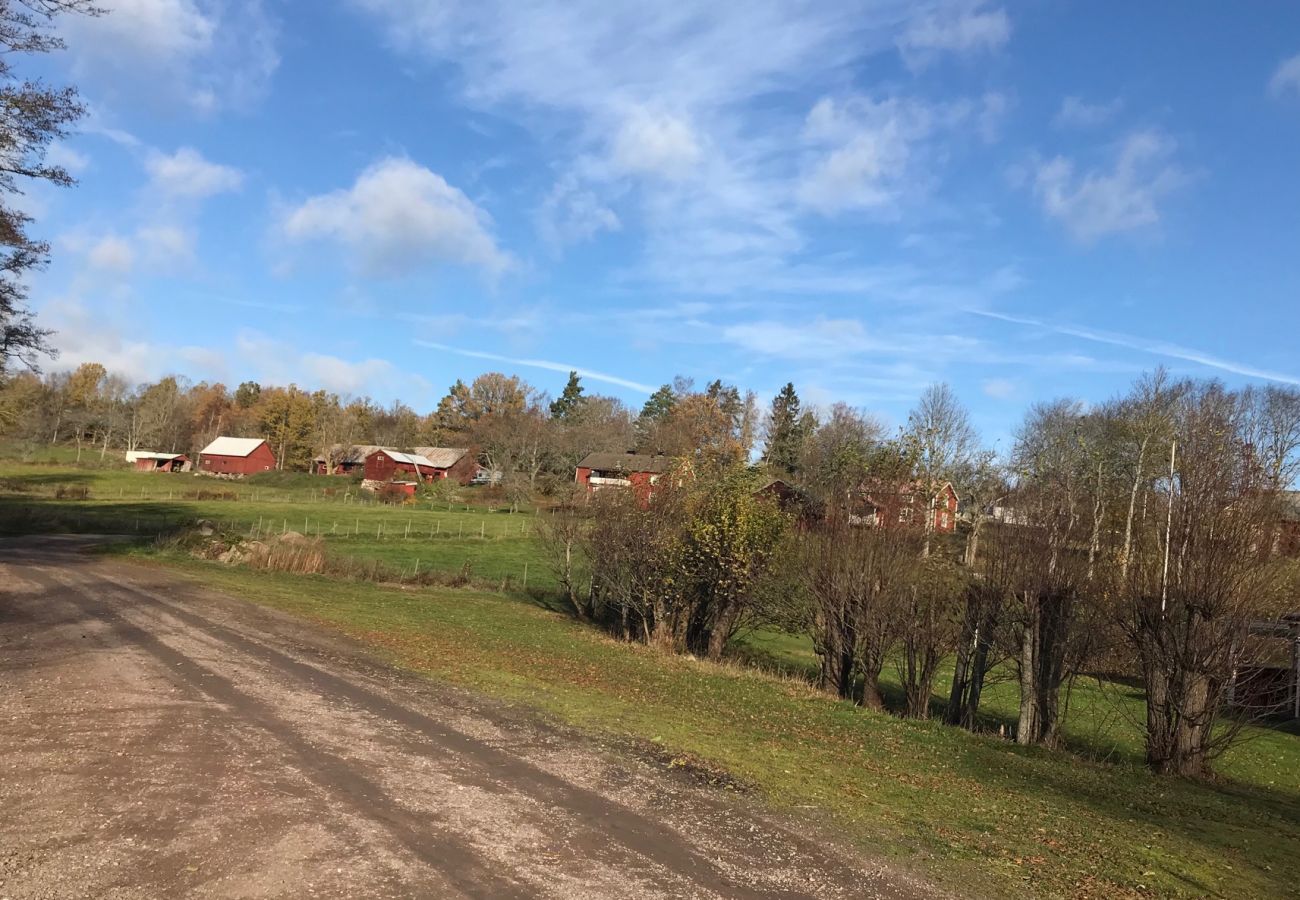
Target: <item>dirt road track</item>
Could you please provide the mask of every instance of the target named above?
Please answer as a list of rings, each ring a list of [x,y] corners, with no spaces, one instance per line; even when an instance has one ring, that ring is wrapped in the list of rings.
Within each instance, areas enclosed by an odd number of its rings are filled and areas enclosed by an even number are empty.
[[[833,848],[802,828],[758,807],[539,723],[531,717],[388,667],[338,636],[155,570],[87,557],[78,539],[0,540],[0,898],[275,897],[619,897],[872,897],[905,898],[936,896],[921,883]]]

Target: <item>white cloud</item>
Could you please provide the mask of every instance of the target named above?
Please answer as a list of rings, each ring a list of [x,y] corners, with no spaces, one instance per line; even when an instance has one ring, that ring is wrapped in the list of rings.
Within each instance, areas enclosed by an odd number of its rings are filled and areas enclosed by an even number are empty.
[[[1113,166],[1107,169],[1093,169],[1080,173],[1072,160],[1059,156],[1038,165],[1033,177],[1033,190],[1048,215],[1062,222],[1077,240],[1090,242],[1107,235],[1153,226],[1160,221],[1159,203],[1169,193],[1187,181],[1187,176],[1172,160],[1176,146],[1173,140],[1154,130],[1133,132],[1120,143]]]
[[[1076,128],[1081,129],[1092,128],[1106,123],[1119,113],[1123,107],[1123,102],[1119,97],[1106,102],[1090,103],[1076,96],[1066,96],[1053,119],[1054,127],[1063,129]]]
[[[46,162],[63,168],[68,172],[74,175],[85,170],[89,165],[90,161],[87,155],[78,151],[62,141],[55,141],[48,147],[46,155]]]
[[[99,17],[63,16],[62,26],[81,78],[93,78],[103,91],[156,100],[162,98],[181,103],[203,114],[227,106],[244,107],[260,98],[279,61],[275,46],[275,29],[265,12],[262,0],[99,0],[108,13]]]
[[[490,233],[490,217],[441,176],[406,158],[383,159],[361,173],[352,187],[313,197],[288,212],[282,223],[284,234],[291,240],[327,239],[339,242],[352,252],[354,264],[367,274],[384,276],[399,275],[438,261],[477,266],[497,275],[512,264]]]
[[[203,199],[220,193],[238,190],[243,184],[243,173],[233,167],[209,161],[193,148],[184,147],[169,155],[154,150],[146,159],[145,166],[150,178],[150,186],[155,191],[169,198]]]
[[[932,127],[931,115],[924,107],[894,99],[876,102],[868,98],[854,98],[840,103],[828,98],[819,101],[808,115],[804,136],[811,145],[831,148],[804,178],[799,190],[800,200],[824,214],[852,208],[881,209],[892,207],[908,184],[908,168],[914,153],[914,145],[929,133]]]
[[[471,358],[482,359],[514,365],[565,373],[576,371],[579,376],[590,380],[613,384],[646,394],[654,393],[656,387],[568,363],[539,359],[510,357],[488,352],[468,350],[435,342],[416,340],[417,345],[440,351],[453,353]]]
[[[691,127],[684,119],[665,114],[655,114],[639,107],[629,115],[613,141],[612,163],[621,170],[630,174],[661,177],[675,180],[683,178],[698,164],[702,151]]]
[[[856,208],[892,215],[904,199],[923,195],[933,186],[940,159],[953,150],[942,145],[941,138],[970,133],[985,141],[993,140],[1009,103],[1005,96],[990,92],[978,101],[931,104],[895,97],[877,101],[869,97],[823,98],[816,103],[806,119],[803,135],[805,143],[817,151],[814,164],[804,175],[797,191],[800,201],[825,215]]]
[[[566,245],[587,241],[604,231],[618,232],[622,226],[621,220],[611,207],[605,203],[592,187],[581,184],[575,176],[569,175],[558,181],[541,205],[537,217],[538,229],[544,241],[553,249],[559,249]]]
[[[357,362],[352,362],[333,356],[308,352],[301,357],[300,366],[308,382],[329,391],[344,394],[361,392],[369,386],[385,381],[391,381],[396,374],[396,368],[386,360],[372,358]]]
[[[195,235],[191,230],[177,225],[163,224],[156,224],[139,228],[136,233],[136,241],[140,248],[140,255],[147,265],[158,271],[179,271],[193,264],[195,257]]]
[[[1015,382],[1005,378],[990,378],[983,381],[981,385],[981,390],[985,395],[995,399],[1007,399],[1012,397],[1017,393],[1018,388]]]
[[[1165,341],[1067,324],[1057,324],[1033,318],[1007,315],[986,310],[972,308],[965,311],[970,314],[1000,321],[1037,328],[1098,343],[1189,362],[1238,375],[1300,386],[1300,376],[1261,368],[1249,364],[1226,359],[1206,352]]]
[[[458,71],[466,100],[531,128],[559,174],[551,210],[543,204],[538,226],[553,246],[611,229],[616,218],[624,229],[644,236],[644,262],[628,269],[625,276],[675,286],[774,280],[808,244],[798,221],[805,212],[792,196],[805,148],[790,136],[800,132],[787,106],[766,102],[776,93],[817,92],[842,83],[844,73],[865,57],[895,52],[895,40],[915,15],[912,0],[847,0],[835,3],[792,4],[785,0],[756,0],[743,4],[688,0],[660,5],[624,0],[578,0],[562,4],[502,0],[432,5],[422,0],[350,0],[353,6],[375,17],[399,49]]]
[[[1275,96],[1283,96],[1289,93],[1291,94],[1300,95],[1300,53],[1281,62],[1270,79],[1269,90]]]
[[[914,68],[921,68],[933,61],[941,53],[968,55],[999,50],[1009,41],[1011,33],[1011,24],[1007,13],[1001,8],[985,10],[981,2],[949,4],[918,16],[897,41],[899,50],[907,64]]]
[[[135,255],[130,242],[116,235],[106,235],[94,244],[87,253],[87,264],[93,269],[103,272],[117,274],[126,274],[134,267]]]

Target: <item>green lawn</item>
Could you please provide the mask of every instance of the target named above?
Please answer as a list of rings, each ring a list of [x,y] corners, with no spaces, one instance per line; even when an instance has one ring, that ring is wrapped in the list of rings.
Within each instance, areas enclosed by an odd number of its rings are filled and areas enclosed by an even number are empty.
[[[411,505],[392,506],[380,503],[349,480],[276,473],[240,480],[220,480],[191,474],[139,473],[128,469],[0,460],[0,534],[69,532],[90,533],[132,533],[147,537],[207,518],[226,531],[252,536],[294,531],[323,537],[332,553],[368,561],[376,560],[399,572],[435,569],[460,572],[467,563],[476,580],[518,586],[549,587],[555,583],[534,536],[534,510],[515,512],[477,500],[480,489],[464,489],[465,503],[421,501]],[[232,495],[230,499],[212,499],[211,494]]]
[[[535,708],[581,728],[652,742],[670,754],[720,767],[776,804],[822,818],[873,853],[901,861],[960,891],[999,896],[1289,896],[1300,882],[1300,794],[1295,781],[1300,742],[1289,734],[1278,737],[1272,774],[1252,764],[1237,771],[1238,781],[1210,785],[1156,778],[1126,761],[1104,764],[1068,754],[1021,748],[999,739],[865,711],[816,694],[804,683],[734,666],[717,666],[614,641],[559,614],[498,594],[446,589],[414,590],[254,572],[169,556],[162,560],[199,581],[336,628],[381,649],[402,665]]]

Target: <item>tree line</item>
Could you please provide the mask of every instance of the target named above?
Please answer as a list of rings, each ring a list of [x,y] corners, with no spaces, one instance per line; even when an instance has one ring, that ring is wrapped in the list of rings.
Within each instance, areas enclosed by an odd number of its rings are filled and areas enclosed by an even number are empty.
[[[1298,608],[1300,569],[1281,550],[1288,492],[1300,470],[1300,391],[1276,387],[1230,390],[1217,382],[1175,380],[1158,370],[1107,403],[1089,407],[1071,399],[1035,404],[1026,413],[1009,454],[1001,460],[982,446],[966,412],[946,385],[928,388],[900,432],[891,435],[869,414],[841,405],[819,413],[801,408],[793,385],[780,391],[765,418],[761,462],[700,452],[682,455],[650,492],[604,490],[557,505],[539,526],[559,581],[578,614],[628,639],[717,660],[745,628],[777,627],[809,636],[818,660],[821,689],[866,707],[886,708],[881,671],[893,666],[903,691],[887,705],[901,715],[981,729],[981,696],[990,677],[1014,676],[1021,698],[1013,736],[1019,743],[1058,746],[1074,680],[1089,673],[1138,681],[1148,699],[1145,723],[1147,763],[1158,772],[1202,777],[1254,712],[1228,702],[1244,670],[1286,647],[1257,640],[1250,625]],[[934,496],[949,481],[964,499],[961,527],[949,535],[936,528]],[[910,497],[922,514],[868,524],[863,505],[882,496]],[[954,676],[946,698],[934,697],[938,673],[949,664]],[[773,477],[792,490],[772,491]]]
[[[175,374],[138,385],[94,362],[44,376],[28,371],[0,380],[0,435],[31,444],[70,444],[103,460],[111,453],[138,449],[194,454],[218,435],[265,438],[275,454],[280,470],[307,471],[318,457],[333,470],[353,445],[463,447],[474,451],[482,463],[525,492],[552,493],[573,478],[577,462],[591,450],[641,450],[679,456],[698,451],[714,459],[745,460],[756,439],[761,417],[755,396],[716,380],[699,390],[686,378],[663,386],[636,412],[617,398],[588,393],[577,374],[572,372],[562,392],[554,400],[519,377],[490,371],[467,383],[457,379],[433,410],[422,413],[399,401],[384,405],[369,398],[246,381],[232,390],[222,383],[190,382]]]

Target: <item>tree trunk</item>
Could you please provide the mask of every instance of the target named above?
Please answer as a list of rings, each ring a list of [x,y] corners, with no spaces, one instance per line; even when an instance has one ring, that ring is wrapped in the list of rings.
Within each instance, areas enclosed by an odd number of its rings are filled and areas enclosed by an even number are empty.
[[[1016,741],[1021,744],[1040,744],[1053,747],[1057,742],[1059,693],[1064,674],[1065,637],[1069,619],[1069,596],[1050,593],[1026,597],[1026,619],[1023,627],[1020,666],[1020,713]]]
[[[1149,439],[1144,437],[1139,447],[1137,466],[1131,490],[1129,506],[1126,519],[1123,548],[1121,556],[1121,582],[1126,581],[1129,569],[1134,521],[1136,512],[1136,503],[1142,481],[1144,461]]]

